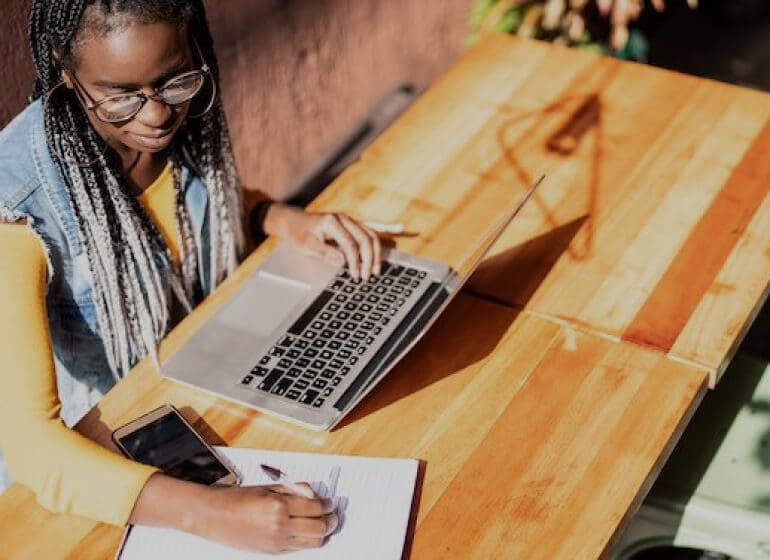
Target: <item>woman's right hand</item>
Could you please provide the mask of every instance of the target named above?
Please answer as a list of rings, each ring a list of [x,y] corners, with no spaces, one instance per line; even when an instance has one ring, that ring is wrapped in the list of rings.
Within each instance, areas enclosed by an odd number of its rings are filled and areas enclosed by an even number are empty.
[[[192,532],[209,539],[237,548],[275,553],[322,546],[325,538],[337,528],[338,520],[331,500],[319,497],[309,498],[290,493],[280,486],[259,486],[253,487],[211,488],[205,505],[206,513],[193,521]]]
[[[316,496],[309,498],[290,493],[281,486],[229,487],[211,487],[175,479],[160,473],[154,473],[146,482],[130,516],[129,523],[156,526],[170,527],[188,532],[235,548],[273,553],[321,546],[325,538],[337,528],[338,521],[332,500]]]

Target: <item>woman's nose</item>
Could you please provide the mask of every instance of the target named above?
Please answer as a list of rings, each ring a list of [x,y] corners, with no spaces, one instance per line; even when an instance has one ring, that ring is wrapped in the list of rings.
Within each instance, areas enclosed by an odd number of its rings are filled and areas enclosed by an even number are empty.
[[[153,97],[149,97],[145,104],[137,115],[139,121],[146,126],[154,128],[164,128],[173,115],[173,109],[160,99]]]

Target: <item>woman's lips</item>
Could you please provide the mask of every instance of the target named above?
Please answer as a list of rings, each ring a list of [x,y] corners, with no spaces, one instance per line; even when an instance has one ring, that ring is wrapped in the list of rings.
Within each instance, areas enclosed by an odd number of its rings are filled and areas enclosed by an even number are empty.
[[[154,135],[142,135],[131,133],[134,138],[142,145],[150,149],[163,149],[169,145],[174,135],[174,129],[169,130],[169,131]]]

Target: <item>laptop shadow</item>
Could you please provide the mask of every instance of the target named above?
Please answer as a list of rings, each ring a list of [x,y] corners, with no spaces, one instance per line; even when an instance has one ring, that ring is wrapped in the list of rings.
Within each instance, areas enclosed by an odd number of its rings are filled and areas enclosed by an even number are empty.
[[[469,280],[465,290],[479,297],[505,305],[524,308],[561,257],[566,252],[589,217],[584,215],[518,245],[483,261]]]
[[[493,352],[516,318],[561,256],[566,251],[589,216],[585,215],[500,254],[484,260],[471,278],[467,287],[452,302],[424,337],[380,383],[333,431],[341,429],[373,413],[450,376],[462,372],[468,367],[485,359]]]

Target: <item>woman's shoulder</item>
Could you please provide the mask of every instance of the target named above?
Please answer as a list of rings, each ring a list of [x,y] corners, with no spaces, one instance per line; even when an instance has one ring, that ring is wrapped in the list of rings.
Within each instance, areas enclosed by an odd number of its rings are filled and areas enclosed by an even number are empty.
[[[45,136],[43,129],[42,104],[39,100],[30,104],[9,123],[0,133],[0,206],[14,206],[40,186],[37,170],[35,163],[36,152],[39,148],[36,143],[44,142]]]

